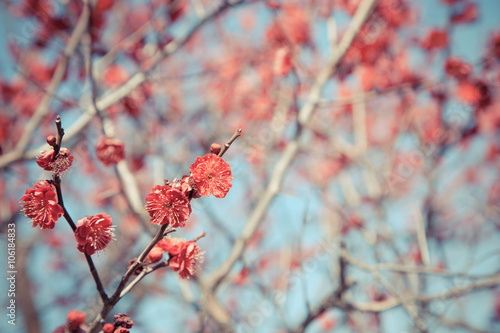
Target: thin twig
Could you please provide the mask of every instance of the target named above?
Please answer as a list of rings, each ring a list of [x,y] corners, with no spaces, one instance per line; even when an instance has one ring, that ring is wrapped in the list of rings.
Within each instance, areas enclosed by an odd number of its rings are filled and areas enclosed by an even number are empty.
[[[220,157],[222,157],[229,148],[234,141],[240,136],[241,136],[242,130],[240,127],[239,129],[237,129],[229,141],[225,144],[224,145],[218,155]]]
[[[132,281],[122,290],[119,297],[122,298],[129,292],[133,289],[133,287],[139,283],[145,276],[150,274],[158,269],[169,266],[169,261],[162,261],[158,263],[151,266],[145,267],[145,269]]]
[[[121,294],[125,288],[127,283],[130,278],[136,271],[140,266],[144,265],[145,259],[153,247],[164,237],[165,233],[169,233],[175,231],[175,229],[166,230],[170,225],[166,224],[161,226],[155,236],[144,250],[135,261],[128,269],[122,278],[118,286],[113,294],[109,299],[103,306],[100,312],[89,326],[88,333],[93,333],[97,332],[101,324],[101,322],[108,314],[123,296],[125,293]],[[128,289],[130,290],[133,286]]]
[[[54,184],[56,191],[58,199],[58,203],[63,209],[64,217],[72,229],[74,234],[77,228],[74,222],[66,208],[64,204],[62,192],[61,187],[61,178],[59,173],[55,172],[53,176]],[[108,297],[105,291],[97,270],[90,255],[85,253],[85,257],[89,267],[92,276],[96,284],[96,287],[104,305],[108,302]],[[55,151],[54,156],[58,156],[57,155],[60,149],[62,143],[62,139],[64,135],[64,130],[62,126],[62,122],[59,115],[58,115],[55,122],[57,129],[58,134],[56,144],[54,148]]]
[[[85,252],[85,257],[89,267],[92,275],[96,284],[97,289],[103,303],[104,304],[106,304],[109,300],[107,295],[104,289],[104,287],[100,278],[97,270],[90,255],[86,254]]]
[[[308,315],[301,324],[293,333],[303,333],[311,322],[312,322],[328,310],[334,307],[346,308],[345,304],[342,300],[343,295],[350,285],[347,281],[346,276],[346,262],[343,256],[339,255],[339,285],[335,291],[330,295],[323,300],[315,309],[309,311]],[[342,242],[340,246],[342,250],[346,247]]]
[[[192,239],[192,241],[196,242],[200,239],[206,236],[206,232],[204,231],[202,231],[198,236]]]
[[[418,329],[422,332],[427,332],[426,325],[418,315],[418,313],[411,304],[408,299],[395,289],[393,285],[374,268],[368,265],[361,260],[357,259],[344,249],[341,252],[341,256],[350,264],[356,266],[364,271],[368,272],[394,296],[400,303],[405,309],[414,321]]]
[[[65,133],[63,128],[61,119],[59,115],[57,115],[55,123],[56,125],[57,131],[57,135],[56,144],[54,148],[54,152],[53,159],[54,161],[57,157],[61,148],[62,140],[63,137]]]
[[[54,185],[55,186],[58,200],[58,204],[63,208],[64,215],[63,215],[73,231],[74,233],[76,230],[76,226],[73,220],[69,214],[64,204],[63,199],[61,187],[61,179],[60,177],[56,172],[53,177]]]
[[[455,297],[459,297],[472,291],[493,288],[500,285],[500,274],[495,274],[491,276],[471,283],[469,285],[456,287],[440,294],[432,295],[418,295],[407,299],[407,302],[414,304],[426,304],[435,301],[440,301]],[[346,305],[358,311],[367,312],[383,312],[394,308],[403,304],[396,298],[390,298],[383,301],[373,302],[358,302],[358,303],[346,300]]]
[[[427,241],[425,229],[425,222],[423,218],[422,214],[418,208],[415,208],[415,212],[417,221],[416,225],[417,237],[419,247],[422,259],[423,264],[426,266],[430,266],[430,256]]]

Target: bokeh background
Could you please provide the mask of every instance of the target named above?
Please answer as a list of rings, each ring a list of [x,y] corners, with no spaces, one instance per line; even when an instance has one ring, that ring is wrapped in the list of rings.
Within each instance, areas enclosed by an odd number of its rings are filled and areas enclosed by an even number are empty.
[[[187,175],[194,159],[207,153],[212,143],[224,144],[239,127],[243,132],[223,158],[232,166],[233,186],[225,199],[203,197],[192,202],[193,212],[186,226],[174,236],[191,239],[204,230],[208,234],[198,242],[206,256],[197,279],[182,280],[168,268],[147,276],[110,314],[126,313],[136,322],[131,332],[494,332],[500,330],[500,229],[500,139],[500,105],[498,86],[500,75],[500,2],[493,0],[408,0],[209,1],[203,0],[93,1],[88,25],[69,56],[53,95],[50,88],[84,7],[83,1],[4,0],[0,2],[0,161],[1,229],[4,234],[8,223],[17,224],[17,323],[14,328],[2,319],[1,332],[50,332],[64,323],[69,309],[84,311],[89,322],[100,309],[99,297],[85,261],[66,222],[61,218],[53,230],[34,229],[19,207],[20,196],[38,180],[52,177],[34,163],[48,135],[55,134],[54,117],[59,114],[67,133],[63,141],[75,158],[72,168],[64,175],[62,188],[66,206],[74,220],[102,212],[112,215],[117,240],[93,258],[109,294],[115,289],[130,260],[139,255],[156,231],[144,214],[145,197],[153,185]],[[115,166],[105,166],[96,158],[95,144],[106,135],[125,142],[126,158]],[[7,283],[0,280],[2,306],[7,305]],[[6,255],[0,256],[0,267],[6,267]],[[4,236],[0,248],[7,249]]]

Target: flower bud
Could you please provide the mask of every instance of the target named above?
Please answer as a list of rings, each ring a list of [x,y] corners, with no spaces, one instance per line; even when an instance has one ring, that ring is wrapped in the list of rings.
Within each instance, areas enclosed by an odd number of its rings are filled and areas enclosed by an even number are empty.
[[[213,143],[210,148],[211,153],[214,154],[218,155],[221,150],[221,146],[218,144],[217,143]]]
[[[114,329],[114,325],[110,323],[108,323],[103,326],[103,332],[106,333],[113,333],[115,328]]]
[[[47,136],[46,140],[49,145],[53,147],[55,147],[56,143],[56,137],[54,135],[50,135],[48,136]]]
[[[154,247],[150,252],[148,256],[148,258],[151,263],[155,263],[161,260],[163,255],[163,251],[162,249],[158,247]]]

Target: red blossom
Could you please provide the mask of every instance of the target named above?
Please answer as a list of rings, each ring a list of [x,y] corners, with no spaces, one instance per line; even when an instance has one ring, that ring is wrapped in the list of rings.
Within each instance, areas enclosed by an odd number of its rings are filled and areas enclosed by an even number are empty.
[[[200,194],[208,197],[211,194],[219,198],[224,198],[232,186],[231,181],[233,178],[229,164],[219,157],[213,154],[208,154],[202,157],[197,157],[195,162],[190,167],[191,176]]]
[[[307,15],[307,11],[303,8],[297,5],[293,4],[284,4],[282,7],[284,13],[282,22],[285,32],[291,40],[293,42],[297,44],[307,44],[310,42],[309,25],[310,19]]]
[[[478,9],[476,4],[468,4],[462,11],[458,13],[453,15],[451,18],[451,22],[455,23],[456,24],[462,24],[474,22],[477,19],[478,15]]]
[[[426,37],[422,42],[422,46],[425,50],[430,51],[439,49],[443,49],[447,47],[449,43],[448,33],[447,32],[443,30],[436,29],[431,31],[430,31]]]
[[[185,222],[188,218],[191,212],[191,207],[188,198],[180,191],[167,185],[163,186],[158,185],[153,187],[150,194],[146,198],[146,209],[151,217],[151,223],[164,225],[167,224],[175,228],[185,226]]]
[[[106,333],[113,333],[114,331],[114,325],[110,323],[106,323],[103,327],[103,332]]]
[[[458,98],[467,103],[472,104],[481,108],[486,107],[491,104],[491,95],[490,90],[487,84],[479,79],[475,81],[469,81],[461,82],[458,86],[456,92]]]
[[[157,243],[155,247],[162,249],[162,251],[170,253],[171,255],[175,255],[179,253],[180,251],[181,246],[184,241],[183,239],[175,238],[164,238]]]
[[[41,229],[53,229],[57,221],[64,213],[63,209],[57,202],[57,196],[54,188],[48,181],[41,181],[33,185],[33,188],[28,189],[21,198],[24,214],[32,220],[34,228],[39,224]]]
[[[213,154],[214,154],[218,155],[221,150],[221,146],[219,144],[215,143],[213,143],[210,148],[210,152]]]
[[[193,241],[186,241],[181,239],[171,238],[173,239],[167,238],[160,241],[161,245],[160,245],[165,251],[169,253],[171,257],[169,261],[169,265],[173,271],[178,271],[181,279],[188,278],[195,275],[198,269],[198,264],[203,262],[203,252],[200,252],[199,246]]]
[[[129,78],[129,74],[127,72],[124,68],[124,67],[118,64],[113,64],[108,67],[108,68],[104,74],[104,79],[105,83],[109,86],[114,86],[119,85],[123,83]]]
[[[493,35],[490,42],[491,48],[493,54],[496,58],[500,58],[500,32],[498,32]]]
[[[181,180],[173,179],[175,180],[166,184],[167,185],[171,187],[171,188],[179,190],[182,194],[188,198],[200,198],[201,196],[198,192],[195,187],[196,187],[192,178],[186,175],[184,175]]]
[[[97,251],[102,250],[106,247],[113,238],[114,234],[113,235],[114,228],[112,225],[112,220],[110,216],[104,213],[102,213],[92,216],[88,216],[78,221],[75,233],[75,237],[78,244],[77,247],[79,251],[91,255]]]
[[[102,163],[106,165],[115,164],[122,160],[125,156],[125,148],[123,142],[109,137],[104,137],[97,143],[96,148],[96,152],[97,156]]]
[[[291,71],[292,67],[292,56],[290,51],[289,48],[285,47],[281,47],[276,51],[274,61],[273,70],[276,75],[282,76],[286,76]]]
[[[70,168],[74,159],[70,152],[68,148],[61,148],[55,160],[54,159],[54,149],[51,148],[41,152],[41,153],[37,160],[37,164],[42,168],[47,171],[52,171],[57,173],[62,174]]]
[[[445,66],[445,70],[447,74],[457,79],[458,80],[463,80],[467,78],[470,73],[471,69],[471,66],[466,63],[462,60],[454,57],[449,57],[446,61]]]
[[[80,325],[81,325],[85,322],[86,316],[84,312],[81,312],[76,310],[72,310],[68,313],[67,318],[67,322],[68,328],[72,331],[78,329]]]
[[[99,12],[103,12],[107,11],[112,8],[113,4],[114,4],[114,0],[97,0],[96,5],[95,3],[94,11]]]
[[[155,263],[161,260],[162,259],[163,251],[161,247],[156,246],[149,252],[148,257],[148,259],[150,263]]]

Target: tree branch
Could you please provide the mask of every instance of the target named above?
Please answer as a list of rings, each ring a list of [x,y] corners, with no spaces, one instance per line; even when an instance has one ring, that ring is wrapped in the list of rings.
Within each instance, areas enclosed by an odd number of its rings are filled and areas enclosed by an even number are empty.
[[[4,168],[10,164],[23,159],[33,133],[38,127],[43,117],[47,114],[51,100],[63,79],[68,65],[69,59],[74,53],[76,48],[85,32],[88,23],[89,13],[88,9],[84,6],[82,12],[62,55],[61,59],[57,66],[50,82],[46,90],[47,92],[43,97],[33,115],[25,126],[22,135],[15,148],[15,149],[1,156],[0,157],[0,169]],[[44,145],[43,148],[36,151],[35,156],[37,156],[41,150],[48,146]]]
[[[285,173],[297,154],[299,146],[299,141],[302,132],[298,130],[296,136],[286,146],[280,158],[275,167],[268,183],[256,206],[250,215],[241,236],[235,242],[228,257],[204,282],[206,290],[215,291],[241,256],[245,248],[247,243],[254,233],[273,199],[279,192]],[[320,97],[320,94],[324,86],[334,73],[336,68],[342,59],[351,44],[368,18],[378,2],[377,0],[364,0],[360,5],[341,41],[338,46],[338,50],[332,58],[319,73],[309,93],[307,101],[299,111],[298,120],[299,127],[305,126],[308,122],[315,107]]]

